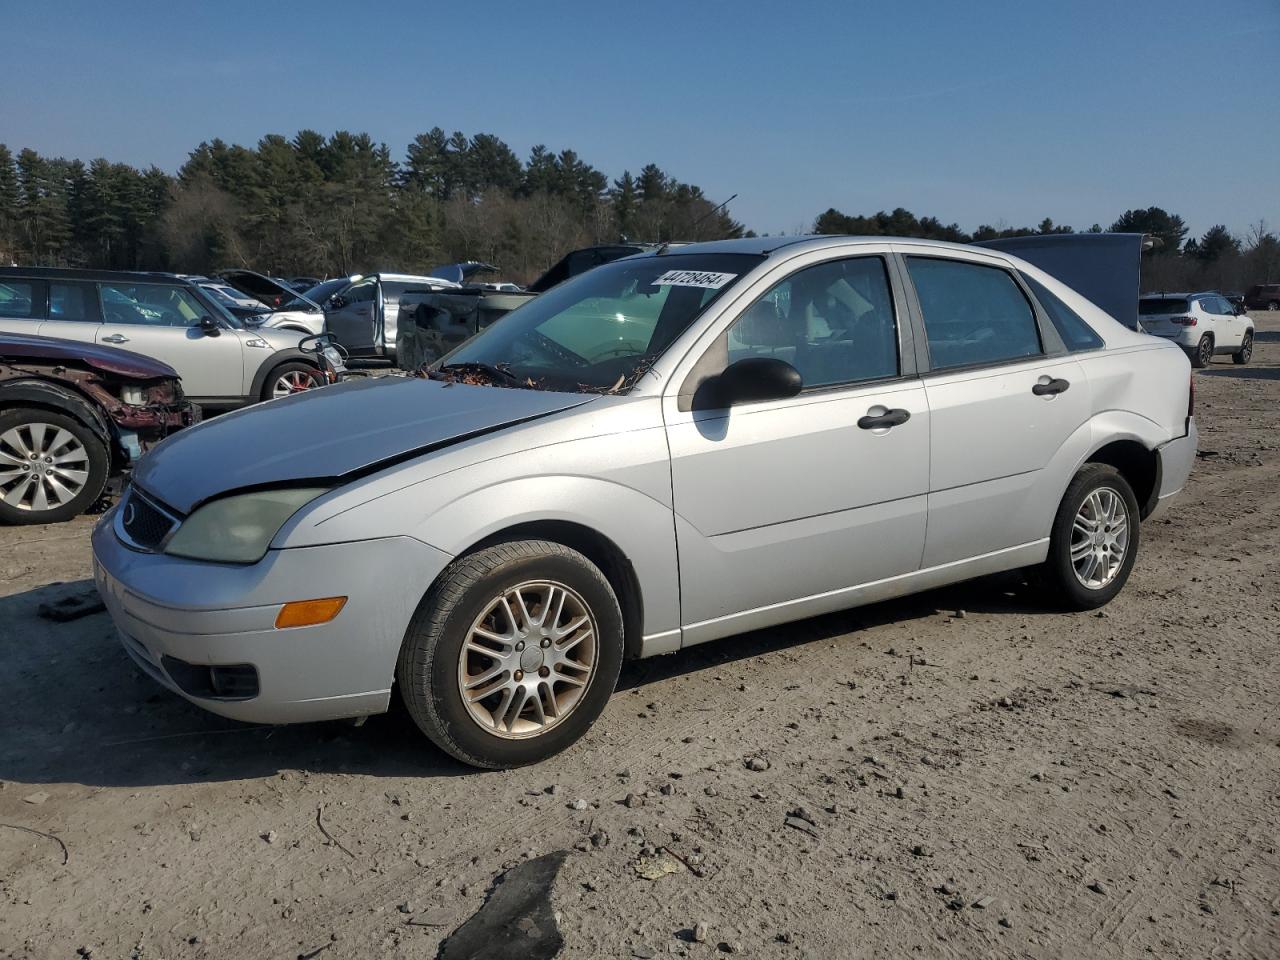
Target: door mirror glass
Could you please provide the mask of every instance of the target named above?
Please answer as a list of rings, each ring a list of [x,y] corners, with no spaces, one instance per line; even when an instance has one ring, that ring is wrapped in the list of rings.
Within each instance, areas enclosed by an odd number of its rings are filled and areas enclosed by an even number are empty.
[[[719,406],[731,406],[738,404],[790,398],[797,395],[803,387],[802,377],[795,367],[783,360],[773,357],[745,357],[729,365],[715,380],[715,390]]]

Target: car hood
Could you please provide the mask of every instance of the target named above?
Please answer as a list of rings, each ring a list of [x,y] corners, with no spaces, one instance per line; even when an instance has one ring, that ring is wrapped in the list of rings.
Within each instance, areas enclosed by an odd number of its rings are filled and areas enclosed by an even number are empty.
[[[234,491],[311,482],[338,484],[379,469],[468,439],[575,407],[598,399],[588,395],[441,383],[417,378],[385,377],[350,381],[229,413],[176,434],[143,458],[133,472],[134,482],[170,507],[185,514],[206,501]]]
[[[144,380],[160,378],[179,378],[176,370],[167,364],[153,358],[118,348],[41,336],[3,333],[0,337],[0,359],[36,361],[41,360],[64,360],[83,363],[93,368],[125,378]]]

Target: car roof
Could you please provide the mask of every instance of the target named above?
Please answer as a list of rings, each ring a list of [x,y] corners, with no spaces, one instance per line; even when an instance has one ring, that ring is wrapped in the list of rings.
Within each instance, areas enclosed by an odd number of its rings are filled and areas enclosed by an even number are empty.
[[[138,283],[167,284],[171,285],[192,286],[188,280],[171,274],[162,274],[137,271],[116,271],[50,267],[0,267],[0,278],[57,279],[109,282],[130,281]]]
[[[810,235],[757,237],[698,242],[659,248],[655,255],[672,255],[722,253],[752,254],[766,257],[785,249],[790,254],[806,248],[820,248],[835,245],[847,245],[901,243],[972,253],[985,253],[989,255],[998,251],[985,251],[972,245],[905,237],[862,235]]]

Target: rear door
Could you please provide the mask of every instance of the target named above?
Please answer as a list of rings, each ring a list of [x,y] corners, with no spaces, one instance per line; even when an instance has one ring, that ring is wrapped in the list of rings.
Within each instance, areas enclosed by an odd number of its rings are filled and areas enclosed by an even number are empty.
[[[0,279],[0,332],[7,333],[33,335],[38,333],[46,312],[46,296],[47,286],[45,280],[5,277]]]
[[[207,333],[200,327],[201,319],[214,314],[189,290],[178,285],[139,283],[123,281],[98,284],[103,321],[96,336],[99,343],[117,346],[161,360],[175,368],[181,377],[184,392],[196,401],[238,403],[244,398],[244,348],[236,333],[215,316],[220,325],[216,333]]]
[[[1241,317],[1237,316],[1230,302],[1224,296],[1216,295],[1205,299],[1211,303],[1217,335],[1215,341],[1215,346],[1220,353],[1227,348],[1239,348],[1247,325]]]
[[[331,300],[332,306],[326,308],[326,329],[352,356],[361,357],[378,356],[381,352],[381,333],[379,319],[379,293],[377,277],[369,276],[354,282]]]
[[[49,294],[47,320],[40,327],[41,335],[92,343],[96,341],[102,322],[96,284],[85,281],[51,279],[48,283]]]
[[[931,420],[930,441],[928,527],[922,566],[926,568],[1009,550],[1047,537],[1049,524],[1076,461],[1075,447],[1087,443],[1087,431],[1080,431],[1091,415],[1090,388],[1082,365],[1067,352],[1059,336],[1011,272],[998,263],[906,253],[905,260],[923,322],[929,369],[923,379]]]

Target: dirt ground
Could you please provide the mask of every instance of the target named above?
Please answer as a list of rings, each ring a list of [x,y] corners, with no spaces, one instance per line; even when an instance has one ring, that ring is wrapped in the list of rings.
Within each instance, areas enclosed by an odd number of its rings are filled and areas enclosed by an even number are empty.
[[[58,526],[0,530],[0,958],[434,957],[446,937],[481,907],[498,874],[533,855],[570,851],[550,893],[570,957],[886,957],[1280,957],[1280,589],[1280,314],[1260,315],[1254,363],[1242,368],[1221,357],[1196,379],[1202,454],[1186,492],[1167,516],[1144,526],[1138,564],[1124,593],[1101,614],[1046,613],[1005,576],[748,635],[629,666],[604,716],[584,742],[550,763],[508,773],[475,773],[442,757],[396,712],[363,725],[242,726],[203,713],[140,676],[119,648],[104,613],[59,625],[36,617],[37,605],[90,586],[89,518]]]

